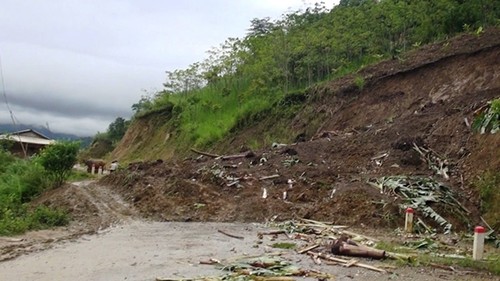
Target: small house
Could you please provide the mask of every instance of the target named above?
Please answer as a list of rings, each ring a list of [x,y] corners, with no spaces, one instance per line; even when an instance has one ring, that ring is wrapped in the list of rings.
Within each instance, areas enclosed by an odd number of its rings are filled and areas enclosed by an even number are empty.
[[[4,134],[0,134],[0,142],[8,141],[7,148],[11,153],[20,157],[29,157],[39,152],[43,148],[48,145],[55,143],[55,141],[32,129],[25,130],[9,133]]]

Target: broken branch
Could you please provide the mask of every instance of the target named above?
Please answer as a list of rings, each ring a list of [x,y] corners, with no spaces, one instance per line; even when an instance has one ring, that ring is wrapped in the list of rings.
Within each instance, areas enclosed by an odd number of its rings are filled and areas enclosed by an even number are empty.
[[[268,176],[264,176],[258,179],[262,181],[263,180],[265,180],[277,178],[281,176],[279,174],[275,174]]]
[[[321,258],[332,261],[344,264],[344,265],[349,264],[349,262],[351,261],[333,257],[329,255],[327,255],[320,253],[316,253],[309,251],[311,252],[307,252],[308,255],[316,255]],[[356,263],[352,265],[364,268],[383,273],[387,273],[387,271],[383,269],[373,266],[366,264],[360,263]]]
[[[221,157],[220,156],[220,155],[208,153],[206,152],[199,151],[193,148],[190,149],[190,150],[198,154],[213,158]]]
[[[304,254],[302,253],[308,252],[320,246],[319,244],[316,244],[312,245],[308,247],[302,249],[298,251],[296,251],[300,254]]]
[[[219,229],[218,232],[230,237],[242,240],[244,239],[244,237],[231,234]]]

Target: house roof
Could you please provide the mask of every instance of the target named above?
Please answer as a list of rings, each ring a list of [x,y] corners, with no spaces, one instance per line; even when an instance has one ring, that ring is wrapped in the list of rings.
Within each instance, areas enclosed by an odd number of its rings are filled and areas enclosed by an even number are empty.
[[[19,142],[31,144],[47,145],[51,144],[55,142],[55,140],[52,140],[40,133],[36,131],[31,129],[26,129],[28,130],[24,130],[0,135],[0,139],[4,139]]]
[[[26,130],[15,131],[17,132],[8,133],[11,135],[33,135],[33,134],[41,138],[45,139],[50,140],[50,138],[35,130],[31,129],[24,129]]]

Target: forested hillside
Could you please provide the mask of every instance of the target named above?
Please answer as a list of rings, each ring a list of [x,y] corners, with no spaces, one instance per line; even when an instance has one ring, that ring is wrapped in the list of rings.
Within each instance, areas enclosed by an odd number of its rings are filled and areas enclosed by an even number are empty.
[[[331,9],[318,4],[305,10],[286,14],[276,20],[265,18],[252,20],[245,38],[229,38],[219,46],[208,51],[208,56],[204,61],[194,63],[186,69],[168,71],[164,90],[144,96],[132,107],[136,113],[131,127],[137,129],[129,133],[123,143],[113,155],[131,160],[158,157],[170,157],[175,153],[185,152],[191,147],[205,148],[217,143],[224,138],[278,109],[280,105],[287,105],[278,115],[293,117],[301,103],[305,101],[305,90],[319,83],[336,79],[379,61],[390,59],[404,63],[406,52],[434,41],[443,41],[460,32],[474,33],[478,36],[489,26],[499,25],[500,6],[496,0],[455,1],[451,0],[414,1],[392,0],[374,1],[368,0],[344,1]],[[294,136],[286,125],[266,135],[259,135],[248,139],[247,145],[255,148],[276,141],[291,141]],[[353,80],[358,88],[363,88],[367,78],[359,75]]]

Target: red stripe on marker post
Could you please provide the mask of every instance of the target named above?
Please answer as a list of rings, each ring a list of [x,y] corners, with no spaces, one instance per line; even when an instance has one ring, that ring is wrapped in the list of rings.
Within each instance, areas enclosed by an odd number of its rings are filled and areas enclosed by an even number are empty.
[[[484,227],[480,226],[476,226],[474,230],[473,254],[473,259],[476,260],[481,260],[483,257],[484,247],[484,243],[485,233],[486,231]]]
[[[413,218],[414,212],[413,208],[408,207],[406,210],[405,223],[405,232],[409,233],[413,232]]]

